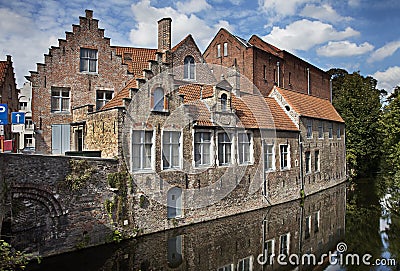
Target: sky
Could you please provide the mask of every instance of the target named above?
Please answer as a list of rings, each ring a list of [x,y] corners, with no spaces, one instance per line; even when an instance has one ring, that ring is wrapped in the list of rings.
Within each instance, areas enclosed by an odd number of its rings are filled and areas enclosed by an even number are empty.
[[[72,24],[79,24],[79,16],[85,16],[85,9],[93,10],[94,18],[99,19],[99,27],[105,29],[105,36],[111,38],[111,45],[138,47],[157,48],[157,20],[166,17],[172,17],[172,44],[176,44],[190,33],[203,53],[220,28],[225,28],[233,34],[247,40],[254,34],[281,49],[288,51],[322,69],[341,68],[351,72],[359,72],[365,76],[371,76],[378,80],[378,88],[392,93],[394,87],[400,84],[400,0],[256,0],[252,1],[236,0],[182,0],[178,1],[162,0],[116,0],[100,1],[78,0],[61,1],[55,0],[0,0],[0,60],[6,60],[6,55],[12,55],[18,88],[22,87],[30,71],[36,71],[36,63],[43,63],[49,47],[58,45],[58,39],[65,39],[65,31],[72,31]]]

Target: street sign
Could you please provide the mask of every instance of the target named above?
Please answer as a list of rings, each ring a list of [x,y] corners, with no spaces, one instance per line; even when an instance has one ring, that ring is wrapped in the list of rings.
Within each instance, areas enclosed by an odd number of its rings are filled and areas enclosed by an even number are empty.
[[[4,125],[8,124],[8,105],[6,104],[0,104],[0,125]]]
[[[23,112],[12,112],[11,115],[11,120],[12,124],[25,124],[25,113]]]
[[[22,133],[25,131],[24,127],[25,129],[25,125],[23,124],[12,124],[12,125],[11,129],[12,133]]]

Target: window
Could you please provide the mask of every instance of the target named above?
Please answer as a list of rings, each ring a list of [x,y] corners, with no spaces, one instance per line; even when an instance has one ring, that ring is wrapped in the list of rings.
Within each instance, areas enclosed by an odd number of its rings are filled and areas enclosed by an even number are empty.
[[[18,103],[20,104],[20,110],[25,111],[27,110],[27,107],[28,103],[26,102],[22,102]]]
[[[186,56],[184,60],[184,79],[195,79],[195,61],[193,57],[191,56]]]
[[[172,131],[164,131],[163,134],[163,144],[162,149],[163,165],[163,169],[178,168],[180,167],[180,132]]]
[[[221,44],[217,44],[217,58],[220,58],[221,56]]]
[[[24,143],[25,145],[23,146],[28,147],[34,147],[33,142],[33,134],[25,134],[24,137]]]
[[[178,187],[173,187],[167,191],[167,206],[168,204],[167,212],[167,216],[168,218],[172,218],[181,217],[182,215],[182,189]]]
[[[339,125],[337,128],[337,138],[340,139],[341,137],[341,129]]]
[[[311,222],[311,216],[307,216],[305,222],[305,239],[306,239],[310,238],[310,234]]]
[[[93,73],[97,72],[97,50],[84,48],[81,48],[80,51],[80,72],[93,72]]]
[[[101,90],[97,90],[96,97],[96,110],[100,110],[103,106],[113,98],[113,91]]]
[[[224,51],[223,50],[224,56],[228,56],[228,43],[226,42],[225,41],[223,49]]]
[[[211,164],[211,132],[196,132],[194,136],[194,149],[195,165],[198,166],[206,166]]]
[[[319,139],[323,139],[324,136],[323,131],[323,122],[321,121],[319,121],[318,132],[318,137]]]
[[[263,79],[265,80],[267,79],[266,75],[267,77],[267,66],[265,65],[263,65]]]
[[[265,171],[270,171],[275,169],[274,149],[274,145],[270,144],[266,144],[265,146],[264,144],[264,167]]]
[[[8,98],[11,99],[12,99],[13,94],[12,87],[11,85],[8,85]]]
[[[312,120],[308,120],[307,123],[307,138],[312,138]]]
[[[153,94],[153,100],[154,104],[153,109],[155,111],[163,111],[164,109],[164,91],[162,88],[158,87],[159,88],[156,88]]]
[[[234,271],[234,268],[232,264],[228,264],[230,265],[226,265],[222,267],[218,268],[218,271]]]
[[[288,83],[290,87],[291,85],[291,72],[289,72],[288,79],[289,83]]]
[[[151,169],[152,146],[153,131],[137,131],[133,130],[132,133],[132,170],[136,170]]]
[[[281,235],[280,238],[280,254],[289,255],[289,250],[290,234],[288,233],[284,235]]]
[[[239,164],[246,164],[251,163],[251,134],[249,133],[238,133],[238,148]]]
[[[223,133],[219,133],[218,136],[218,157],[219,165],[227,165],[231,164],[231,140],[230,136],[226,133],[225,132]]]
[[[70,108],[70,88],[52,87],[51,106],[51,112],[69,112]]]
[[[226,111],[227,109],[227,93],[226,95],[225,93],[221,95],[220,99],[221,107],[221,111]]]
[[[308,151],[306,152],[305,153],[305,163],[306,173],[310,173],[311,171],[311,159],[310,152]]]
[[[269,265],[273,263],[273,259],[272,255],[274,255],[274,249],[275,243],[273,239],[269,240],[264,243],[264,259],[267,265],[269,264]]]
[[[289,160],[289,150],[288,145],[280,145],[280,165],[281,169],[288,169],[290,167]]]
[[[329,139],[332,139],[333,137],[333,125],[331,122],[329,125]]]
[[[238,263],[237,270],[240,271],[249,271],[253,270],[253,260],[251,256],[246,258],[245,258],[239,261]]]
[[[35,128],[33,126],[33,122],[31,118],[26,118],[25,121],[25,129],[27,130]]]
[[[315,158],[314,156],[315,161],[314,161],[315,163],[314,168],[315,166],[315,171],[320,171],[320,154],[319,150],[316,150],[315,153]]]
[[[320,215],[320,211],[316,211],[318,212],[315,212],[314,217],[314,232],[318,232],[319,230],[319,225]]]

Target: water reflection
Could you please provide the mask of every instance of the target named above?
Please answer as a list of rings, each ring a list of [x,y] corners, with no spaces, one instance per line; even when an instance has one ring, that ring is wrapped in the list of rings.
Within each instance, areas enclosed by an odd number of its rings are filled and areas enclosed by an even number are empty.
[[[177,229],[141,237],[119,245],[110,245],[45,259],[39,266],[30,266],[29,270],[107,270],[216,270],[220,271],[237,270],[287,270],[295,268],[289,264],[285,266],[277,263],[277,259],[272,259],[268,256],[281,254],[300,256],[304,254],[313,254],[319,259],[322,254],[335,250],[336,244],[344,238],[345,226],[346,192],[346,185],[343,184],[306,198],[304,202],[295,201],[268,208]],[[311,270],[313,266],[303,265],[297,265],[297,270]]]

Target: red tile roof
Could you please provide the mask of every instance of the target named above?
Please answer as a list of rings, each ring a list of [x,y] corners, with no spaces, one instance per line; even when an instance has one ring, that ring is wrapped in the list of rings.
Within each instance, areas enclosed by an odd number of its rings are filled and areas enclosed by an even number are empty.
[[[125,87],[119,92],[107,103],[101,108],[101,110],[124,106],[124,102],[123,99],[126,98],[131,98],[130,95],[130,89],[133,88],[137,88],[137,84],[136,79],[131,79]]]
[[[339,122],[344,122],[344,121],[333,106],[330,101],[320,98],[280,88],[276,88],[282,95],[285,99],[293,108],[296,112],[302,116]]]
[[[134,74],[135,78],[144,78],[143,74],[143,70],[149,68],[148,60],[156,60],[156,55],[157,49],[142,48],[124,47],[115,47],[116,51],[116,54],[122,56],[122,62],[128,65],[128,71]],[[129,59],[129,55],[131,56],[131,60]]]
[[[282,50],[278,48],[273,45],[266,42],[256,35],[254,35],[249,39],[249,43],[258,48],[270,53],[274,55],[281,56],[282,54]]]
[[[209,98],[213,96],[214,90],[213,86],[209,85],[195,84],[185,84],[187,85],[180,86],[179,89],[179,94],[183,94],[184,96],[184,103],[190,102],[191,101],[200,100],[201,98],[206,99],[204,98]]]

